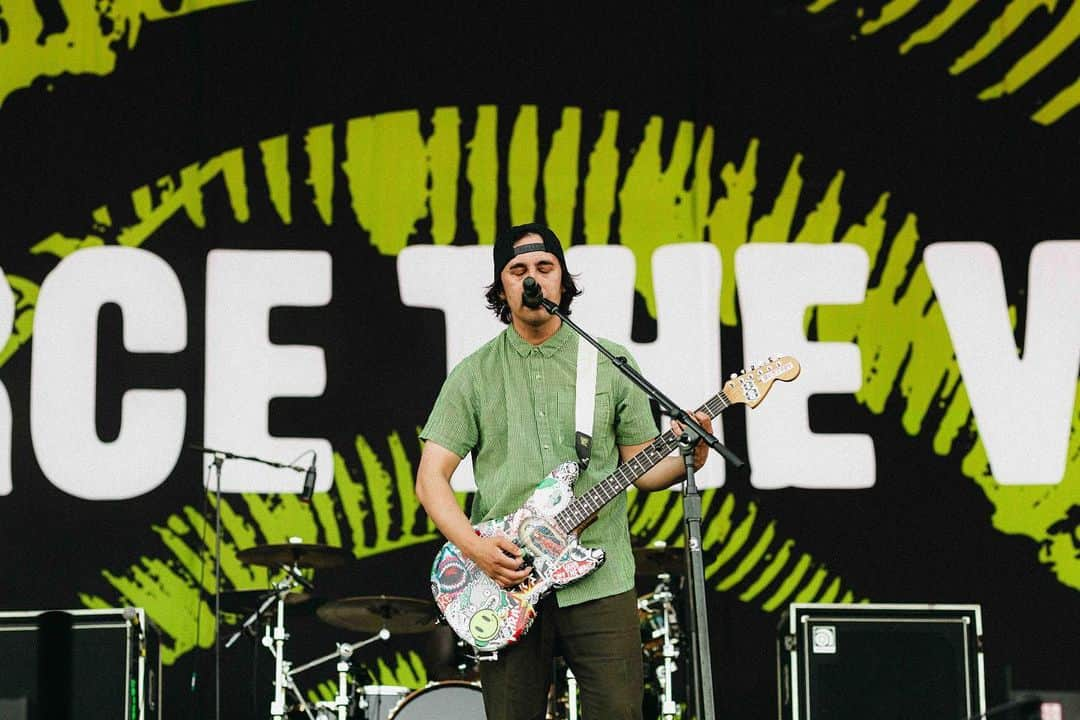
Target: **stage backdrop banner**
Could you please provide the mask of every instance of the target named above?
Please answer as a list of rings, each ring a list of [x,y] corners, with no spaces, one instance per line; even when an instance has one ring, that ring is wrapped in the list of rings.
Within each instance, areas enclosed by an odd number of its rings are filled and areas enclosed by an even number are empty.
[[[167,715],[209,718],[217,683],[229,718],[267,714],[272,662],[256,639],[216,652],[215,591],[265,589],[275,570],[238,561],[239,550],[293,539],[345,548],[357,563],[316,573],[313,597],[290,608],[288,658],[298,665],[366,635],[322,624],[313,612],[324,599],[376,595],[428,598],[428,568],[442,539],[413,494],[420,430],[448,370],[502,327],[483,305],[498,229],[536,219],[554,228],[583,290],[573,315],[589,331],[626,345],[649,378],[688,408],[706,401],[728,376],[781,353],[801,362],[800,378],[775,385],[758,408],[732,407],[716,425],[724,442],[750,466],[736,471],[714,455],[701,477],[714,684],[722,717],[774,717],[779,616],[791,602],[981,603],[990,704],[1004,701],[1013,688],[1080,691],[1080,207],[1075,184],[1080,163],[1080,3],[779,1],[743,3],[505,5],[187,0],[74,4],[49,0],[0,4],[0,267],[0,541],[4,563],[3,609],[144,607],[161,632]],[[424,686],[437,662],[432,634],[395,637],[365,648],[354,657],[362,683]],[[683,543],[681,494],[629,492],[630,529],[635,544]],[[334,697],[333,663],[297,676],[310,700]],[[206,447],[297,466],[300,472],[229,458],[215,474]],[[245,608],[230,594],[219,633],[230,635]],[[475,485],[468,465],[453,480],[464,508]],[[308,467],[317,478],[311,503],[299,499]],[[687,645],[678,672],[689,677]]]

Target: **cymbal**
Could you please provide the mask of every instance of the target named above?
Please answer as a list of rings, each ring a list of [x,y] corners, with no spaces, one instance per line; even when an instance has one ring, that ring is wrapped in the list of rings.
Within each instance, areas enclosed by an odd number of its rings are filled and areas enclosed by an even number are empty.
[[[635,560],[637,575],[655,576],[663,573],[674,574],[683,574],[685,570],[685,548],[660,545],[653,545],[633,548],[633,553]]]
[[[354,558],[350,552],[342,548],[318,544],[285,543],[251,547],[237,552],[237,558],[243,562],[249,564],[275,567],[283,565],[296,565],[302,567],[319,569],[337,567],[344,565]]]
[[[326,603],[317,610],[317,614],[325,623],[353,631],[375,633],[384,628],[394,634],[411,634],[427,632],[436,627],[437,611],[433,601],[381,595],[345,598]]]

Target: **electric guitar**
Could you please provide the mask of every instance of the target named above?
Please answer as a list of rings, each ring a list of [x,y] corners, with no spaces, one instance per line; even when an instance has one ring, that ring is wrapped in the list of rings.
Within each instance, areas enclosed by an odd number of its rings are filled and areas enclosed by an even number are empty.
[[[678,447],[680,442],[670,429],[581,496],[574,498],[573,485],[580,471],[577,462],[562,463],[543,479],[521,508],[506,516],[473,527],[479,536],[504,535],[522,548],[525,561],[531,565],[532,574],[516,587],[503,589],[452,543],[445,543],[434,560],[430,585],[439,611],[456,634],[479,651],[493,652],[514,643],[531,627],[539,601],[548,594],[594,572],[605,560],[604,550],[580,545],[577,538],[602,507]],[[782,356],[735,377],[698,410],[712,418],[736,403],[757,407],[776,380],[789,381],[797,377],[801,367],[793,357]]]

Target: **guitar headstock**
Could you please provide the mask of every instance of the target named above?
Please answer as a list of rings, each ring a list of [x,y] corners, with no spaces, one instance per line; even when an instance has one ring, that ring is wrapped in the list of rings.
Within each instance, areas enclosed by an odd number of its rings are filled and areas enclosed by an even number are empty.
[[[792,356],[770,356],[765,364],[751,366],[749,371],[743,371],[738,375],[732,374],[731,379],[724,385],[723,393],[731,403],[743,403],[752,408],[760,403],[776,380],[790,381],[796,378],[801,370],[799,362]]]

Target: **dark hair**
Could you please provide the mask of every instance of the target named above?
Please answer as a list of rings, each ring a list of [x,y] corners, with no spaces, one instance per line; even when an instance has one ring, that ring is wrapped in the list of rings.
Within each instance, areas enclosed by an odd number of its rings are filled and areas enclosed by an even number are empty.
[[[497,279],[491,285],[487,286],[486,291],[487,308],[493,311],[503,324],[511,324],[511,312],[508,304],[505,299],[501,279]],[[574,297],[581,296],[582,292],[576,285],[573,276],[566,272],[565,268],[561,266],[562,278],[562,293],[559,308],[567,315],[571,315],[570,306]]]

